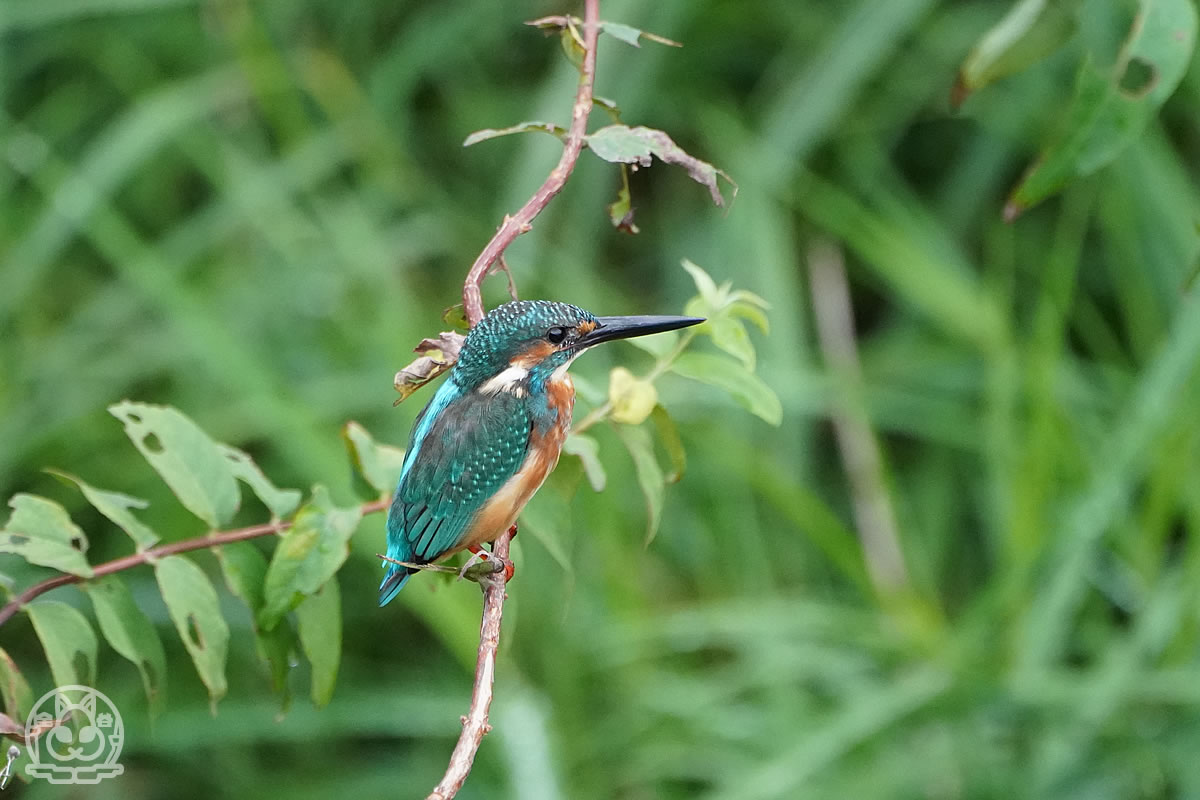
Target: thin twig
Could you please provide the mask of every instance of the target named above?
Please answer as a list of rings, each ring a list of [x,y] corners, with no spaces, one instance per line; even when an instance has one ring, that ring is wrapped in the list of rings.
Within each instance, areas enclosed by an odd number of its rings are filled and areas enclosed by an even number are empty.
[[[508,289],[510,298],[514,301],[519,299],[514,276],[502,252],[498,258],[496,263],[489,271],[489,275],[494,274],[498,271],[504,272],[507,279]]]
[[[204,536],[160,545],[137,553],[112,560],[95,566],[91,576],[87,578],[73,574],[61,574],[29,587],[13,598],[0,609],[0,627],[6,622],[23,606],[42,594],[56,588],[115,573],[171,555],[233,543],[284,531],[293,524],[292,519],[257,525],[235,530],[212,533]],[[362,505],[359,512],[363,515],[379,512],[387,508],[390,500],[377,500]]]
[[[884,478],[879,447],[861,404],[861,372],[856,342],[853,314],[842,252],[833,242],[818,239],[808,250],[808,262],[817,331],[827,368],[841,378],[845,396],[834,407],[831,413],[836,440],[851,489],[854,513],[867,568],[876,590],[884,594],[891,594],[907,588],[909,580],[899,540],[896,518]]]
[[[584,43],[585,51],[576,98],[562,156],[546,180],[514,216],[506,217],[500,228],[485,247],[468,272],[463,289],[463,302],[469,323],[473,326],[484,316],[480,285],[492,265],[518,236],[531,230],[532,221],[564,186],[575,165],[585,141],[587,120],[593,104],[592,99],[595,70],[599,15],[599,0],[585,0]]]
[[[483,316],[480,283],[507,247],[521,234],[530,231],[532,221],[562,188],[573,170],[584,144],[588,115],[592,108],[599,20],[599,0],[585,0],[584,42],[585,52],[571,122],[560,161],[542,185],[514,216],[506,217],[500,228],[475,261],[464,281],[463,301],[468,320],[473,327]],[[488,717],[492,700],[496,658],[505,598],[505,578],[497,576],[481,576],[480,583],[484,597],[475,679],[469,712],[463,721],[463,728],[443,778],[428,796],[427,800],[448,800],[456,795],[468,776],[483,738],[491,728]],[[511,531],[501,534],[493,545],[492,554],[500,564],[508,563],[511,535]]]

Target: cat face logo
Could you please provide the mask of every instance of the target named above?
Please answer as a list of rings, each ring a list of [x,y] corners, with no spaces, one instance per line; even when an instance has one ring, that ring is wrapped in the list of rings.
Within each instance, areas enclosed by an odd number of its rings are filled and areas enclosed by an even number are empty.
[[[123,774],[124,767],[116,762],[123,746],[124,735],[123,722],[115,706],[107,696],[90,687],[73,685],[57,688],[40,698],[31,711],[25,726],[30,762],[24,769],[30,777],[41,777],[57,784],[94,784],[105,778]]]

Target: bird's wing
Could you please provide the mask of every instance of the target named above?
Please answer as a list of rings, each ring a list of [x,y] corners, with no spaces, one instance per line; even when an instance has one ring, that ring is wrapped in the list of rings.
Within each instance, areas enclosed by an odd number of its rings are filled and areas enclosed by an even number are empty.
[[[459,545],[476,511],[519,470],[526,457],[532,424],[524,399],[505,392],[485,396],[472,392],[450,399],[415,445],[418,449],[404,471],[388,517],[389,555],[400,560],[421,563],[432,561]]]

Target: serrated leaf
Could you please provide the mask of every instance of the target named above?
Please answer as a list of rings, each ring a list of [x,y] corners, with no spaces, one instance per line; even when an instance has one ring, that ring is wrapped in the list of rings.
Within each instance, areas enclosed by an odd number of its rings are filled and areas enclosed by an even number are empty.
[[[482,129],[474,132],[467,136],[463,143],[463,147],[468,147],[483,141],[520,133],[535,132],[541,132],[550,134],[564,141],[568,133],[565,128],[553,123],[536,121],[525,121],[512,126],[500,129]]]
[[[654,451],[654,446],[649,431],[643,426],[618,425],[614,426],[630,454],[633,461],[638,482],[646,502],[647,516],[647,524],[644,544],[648,546],[654,539],[659,529],[665,493],[665,478]]]
[[[342,437],[355,468],[365,481],[379,494],[390,494],[397,485],[402,467],[405,451],[396,447],[377,443],[359,423],[352,421],[343,426]]]
[[[611,418],[616,422],[634,425],[638,425],[646,419],[653,410],[658,400],[657,390],[651,382],[637,378],[625,367],[616,367],[610,372],[609,391],[609,400],[612,405]]]
[[[300,643],[306,657],[310,661],[312,675],[311,696],[315,707],[323,707],[330,701],[335,687],[342,647],[342,616],[339,587],[336,577],[331,577],[319,591],[306,597],[296,608],[297,624]]]
[[[348,556],[348,540],[358,526],[361,515],[359,508],[336,508],[324,487],[315,487],[311,501],[298,512],[292,526],[282,535],[271,560],[264,582],[264,603],[258,619],[264,629],[271,630],[284,615],[297,606],[305,596],[313,594],[333,576]]]
[[[241,599],[250,612],[256,639],[256,649],[266,668],[274,690],[281,695],[284,709],[290,704],[290,695],[287,690],[287,677],[291,667],[290,657],[295,641],[295,635],[291,626],[285,620],[267,632],[258,625],[257,617],[263,606],[264,583],[268,565],[266,558],[255,546],[248,542],[236,542],[213,550],[221,566],[226,585],[232,593]]]
[[[123,422],[127,435],[188,510],[215,529],[223,526],[231,520],[240,503],[240,493],[229,460],[218,445],[189,418],[174,408],[125,401],[109,407],[109,412]]]
[[[666,409],[661,404],[656,406],[651,416],[657,430],[660,441],[671,460],[672,471],[664,476],[665,483],[675,483],[681,480],[686,470],[686,452],[676,426]]]
[[[692,179],[708,188],[714,204],[722,208],[726,203],[717,184],[718,176],[731,184],[735,197],[738,187],[726,173],[710,164],[692,156],[677,145],[666,132],[641,126],[633,128],[619,124],[613,124],[599,129],[587,137],[588,148],[599,157],[612,163],[623,163],[646,167],[652,165],[652,156],[657,157],[664,162],[684,168]]]
[[[167,674],[165,653],[160,638],[152,623],[136,604],[126,585],[115,574],[93,581],[86,582],[83,586],[93,605],[101,633],[117,653],[134,663],[141,675],[151,714],[158,714],[165,702],[165,689]]]
[[[220,611],[218,597],[212,584],[201,568],[184,556],[169,556],[156,561],[154,565],[157,582],[171,618],[186,648],[191,656],[200,678],[208,690],[214,710],[216,702],[223,697],[227,689],[225,670],[229,637],[229,628]]]
[[[1178,85],[1189,67],[1196,37],[1197,23],[1196,9],[1191,0],[1140,0],[1139,11],[1122,47],[1115,68],[1107,68],[1088,58],[1082,66],[1076,82],[1075,95],[1066,114],[1064,133],[1046,147],[1009,198],[1004,211],[1005,220],[1013,220],[1026,209],[1062,189],[1071,179],[1090,175],[1113,161],[1125,148],[1134,142]],[[1137,79],[1130,85],[1130,75]]]
[[[73,523],[65,509],[59,504],[42,497],[22,493],[12,497],[9,504],[13,511],[6,525],[0,532],[0,552],[18,555],[30,563],[85,577],[92,576],[92,569],[86,559],[87,540],[82,530]]]
[[[269,510],[274,518],[284,518],[291,514],[298,506],[302,498],[302,493],[296,489],[281,489],[275,486],[246,452],[228,445],[219,444],[219,448],[228,460],[234,476],[246,484]]]
[[[73,607],[58,601],[38,601],[22,608],[29,617],[46,654],[53,679],[58,686],[77,685],[94,686],[98,644],[97,639],[86,617]]]
[[[595,439],[584,434],[577,434],[571,433],[566,439],[563,448],[564,452],[579,458],[589,483],[595,492],[601,492],[605,489],[607,479],[605,470],[599,458],[599,444]]]
[[[138,551],[142,551],[153,546],[159,541],[159,537],[133,514],[131,509],[143,510],[149,506],[147,501],[117,492],[97,489],[74,475],[59,470],[46,470],[51,474],[76,486],[94,508],[129,535],[133,540]]]
[[[1007,14],[982,36],[962,64],[952,96],[952,105],[957,109],[969,94],[999,79],[1030,67],[1057,49],[1069,39],[1076,26],[1075,13],[1079,4],[1076,0],[1019,0],[1010,9]]]
[[[34,700],[31,688],[13,660],[4,650],[0,647],[0,698],[3,702],[5,711],[19,719],[25,719],[32,708]]]
[[[756,375],[748,371],[740,364],[727,358],[703,353],[684,353],[670,365],[670,370],[682,376],[718,387],[730,394],[740,405],[770,424],[778,426],[782,421],[782,406],[776,393]]]

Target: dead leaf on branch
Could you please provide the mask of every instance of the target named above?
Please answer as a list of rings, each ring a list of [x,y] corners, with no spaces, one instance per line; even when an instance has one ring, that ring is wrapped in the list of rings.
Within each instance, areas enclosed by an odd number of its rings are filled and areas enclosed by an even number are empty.
[[[40,718],[31,726],[28,737],[24,726],[5,714],[0,713],[0,736],[4,736],[26,745],[35,740],[48,731],[69,721],[70,716],[65,716],[59,719],[52,719],[47,714],[45,719]]]
[[[453,367],[466,336],[454,331],[443,331],[435,338],[424,338],[413,351],[421,355],[396,373],[394,381],[395,388],[400,395],[393,405],[398,405],[420,388]]]

